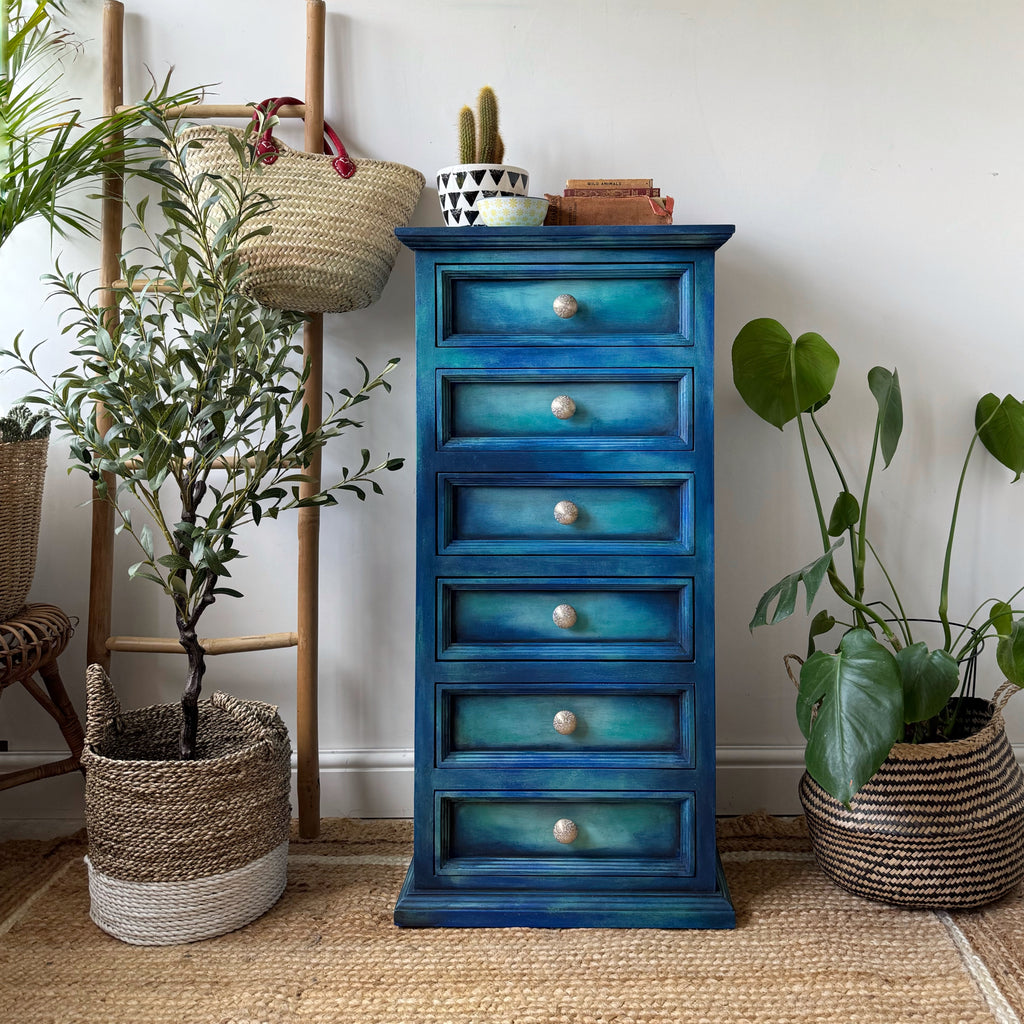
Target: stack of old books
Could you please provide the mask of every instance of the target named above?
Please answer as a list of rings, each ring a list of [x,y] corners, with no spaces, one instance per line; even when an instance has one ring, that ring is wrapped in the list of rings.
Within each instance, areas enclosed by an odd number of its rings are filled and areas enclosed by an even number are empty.
[[[545,224],[554,225],[671,225],[674,200],[670,197],[662,197],[660,189],[654,186],[651,178],[641,179],[568,179],[562,196],[546,194],[549,205]]]

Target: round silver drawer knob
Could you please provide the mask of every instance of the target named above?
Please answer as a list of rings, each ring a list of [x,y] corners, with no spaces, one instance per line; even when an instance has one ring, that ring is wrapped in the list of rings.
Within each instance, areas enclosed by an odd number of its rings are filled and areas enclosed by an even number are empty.
[[[552,400],[551,405],[552,414],[557,418],[561,420],[565,420],[571,418],[576,412],[576,404],[570,396],[566,395],[560,395]]]
[[[553,510],[554,518],[559,524],[568,525],[576,522],[579,512],[577,505],[569,500],[562,500],[555,505]]]
[[[577,621],[577,613],[571,604],[561,604],[553,610],[552,618],[556,626],[562,629],[567,629],[572,627]]]
[[[570,294],[565,293],[556,297],[553,302],[553,308],[556,315],[563,319],[568,319],[573,317],[578,311],[578,303],[575,297]]]
[[[574,713],[568,710],[560,710],[554,715],[553,724],[555,731],[562,735],[568,735],[574,732],[577,726],[577,719]]]
[[[575,841],[578,836],[578,830],[577,825],[570,819],[564,818],[558,820],[553,827],[553,834],[555,839],[562,844],[569,844]]]

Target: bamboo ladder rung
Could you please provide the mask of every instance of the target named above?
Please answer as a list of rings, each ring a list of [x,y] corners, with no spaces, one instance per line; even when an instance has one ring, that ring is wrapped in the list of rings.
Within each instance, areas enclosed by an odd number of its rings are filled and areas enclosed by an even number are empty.
[[[206,655],[214,655],[260,651],[294,647],[298,645],[298,634],[294,632],[280,632],[236,637],[216,638],[202,638],[199,642]],[[106,650],[133,653],[185,653],[178,639],[168,637],[112,636],[106,640]]]
[[[169,117],[174,117],[201,119],[250,119],[253,115],[255,106],[244,104],[205,104],[201,103],[178,106],[167,106],[163,112]],[[292,104],[281,106],[276,113],[279,118],[304,118],[306,109],[306,104]],[[143,108],[132,105],[117,105],[114,109],[114,113],[133,113]]]

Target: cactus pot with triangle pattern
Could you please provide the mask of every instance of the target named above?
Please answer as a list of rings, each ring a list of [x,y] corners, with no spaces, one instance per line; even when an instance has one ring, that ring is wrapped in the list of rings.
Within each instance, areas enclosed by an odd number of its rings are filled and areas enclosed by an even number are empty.
[[[447,226],[469,226],[478,222],[479,213],[476,204],[479,199],[496,196],[528,196],[529,174],[525,169],[511,165],[478,163],[480,164],[457,164],[440,169],[436,176],[438,192],[443,218]]]

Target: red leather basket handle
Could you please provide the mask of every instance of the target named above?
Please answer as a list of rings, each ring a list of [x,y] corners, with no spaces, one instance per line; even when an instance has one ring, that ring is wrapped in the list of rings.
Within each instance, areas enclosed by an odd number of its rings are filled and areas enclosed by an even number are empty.
[[[341,178],[350,178],[355,174],[357,169],[338,136],[325,120],[324,125],[324,151],[333,156],[332,165]],[[264,115],[268,121],[282,105],[302,105],[302,101],[294,97],[276,97],[264,101],[255,108],[253,119],[257,124]],[[272,137],[271,127],[267,125],[261,134],[256,145],[256,154],[263,157],[266,164],[271,164],[276,161],[279,149]]]

